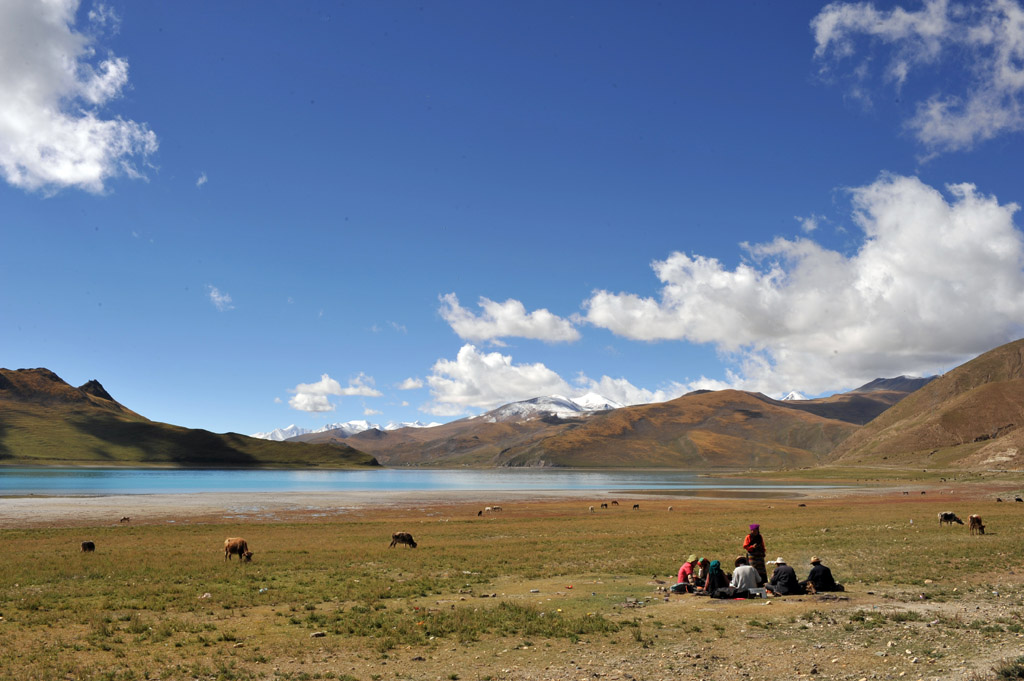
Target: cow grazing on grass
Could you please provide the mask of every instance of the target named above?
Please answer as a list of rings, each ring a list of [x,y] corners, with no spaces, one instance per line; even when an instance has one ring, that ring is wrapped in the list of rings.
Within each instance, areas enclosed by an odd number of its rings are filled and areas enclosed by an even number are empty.
[[[250,562],[253,554],[249,549],[245,539],[239,537],[225,538],[224,547],[225,560],[230,560],[232,555],[238,555],[241,561]]]
[[[610,505],[617,506],[619,505],[619,502],[617,500],[613,500]]]
[[[1019,497],[1015,497],[1015,502],[1020,502],[1024,503],[1024,499],[1018,496]]]
[[[595,507],[593,506],[589,506],[589,512],[591,513],[595,513]]]
[[[609,507],[608,503],[602,503],[601,506],[602,509],[608,509]]]
[[[407,545],[411,548],[416,548],[417,544],[412,535],[408,532],[400,532],[402,531],[393,533],[391,542],[388,548],[392,548],[399,544],[403,544]]]
[[[976,514],[969,515],[969,531],[971,535],[978,534],[985,535],[985,526],[982,522],[982,518]]]
[[[996,501],[1001,503],[1002,502],[1004,501],[1002,499],[997,497],[996,500]]]
[[[958,524],[963,525],[963,521],[957,517],[955,513],[951,512],[939,512],[938,515],[940,527],[943,524],[948,524],[952,525],[954,522]]]
[[[494,505],[496,506],[492,506],[491,509],[494,512],[498,512],[502,511],[502,507],[500,506]]]
[[[83,541],[81,544],[81,552],[95,552],[95,543],[92,541]]]
[[[130,517],[124,516],[126,517],[122,517],[119,522],[125,524],[130,523]]]
[[[634,509],[632,510],[639,510],[639,504],[634,504],[632,508]]]

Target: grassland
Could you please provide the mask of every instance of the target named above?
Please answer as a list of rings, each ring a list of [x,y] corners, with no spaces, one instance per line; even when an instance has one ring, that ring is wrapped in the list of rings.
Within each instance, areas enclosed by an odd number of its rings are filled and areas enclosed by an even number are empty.
[[[1011,499],[1020,489],[985,485],[967,483],[910,495],[892,491],[801,500],[642,499],[639,512],[626,503],[591,514],[588,507],[609,499],[502,501],[503,511],[477,517],[478,504],[440,503],[356,510],[343,516],[290,515],[288,521],[199,519],[185,513],[174,523],[135,517],[131,523],[0,529],[0,679],[451,679],[586,679],[901,678],[982,679],[1013,678],[1024,643],[1024,544],[1020,540],[1024,504],[995,502],[996,492]],[[746,601],[718,601],[664,592],[683,558],[692,551],[731,564],[750,522],[761,523],[771,556],[784,555],[803,577],[811,554],[821,556],[847,588],[843,594]],[[969,536],[965,526],[938,527],[936,513],[982,514],[989,531],[985,536]],[[255,554],[252,563],[224,562],[221,546],[226,536],[245,536]],[[420,547],[387,548],[394,530],[412,531]],[[80,553],[79,543],[94,540],[96,553]]]

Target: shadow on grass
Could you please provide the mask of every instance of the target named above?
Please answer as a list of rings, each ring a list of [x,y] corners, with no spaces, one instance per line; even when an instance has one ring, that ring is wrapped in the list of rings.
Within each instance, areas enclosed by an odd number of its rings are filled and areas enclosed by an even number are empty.
[[[214,434],[206,430],[185,429],[158,423],[123,421],[113,416],[99,415],[86,418],[69,419],[69,423],[80,432],[101,441],[108,446],[95,449],[95,454],[111,458],[124,459],[107,448],[133,451],[140,462],[157,462],[193,466],[248,466],[261,464],[260,459],[244,449],[240,436]]]

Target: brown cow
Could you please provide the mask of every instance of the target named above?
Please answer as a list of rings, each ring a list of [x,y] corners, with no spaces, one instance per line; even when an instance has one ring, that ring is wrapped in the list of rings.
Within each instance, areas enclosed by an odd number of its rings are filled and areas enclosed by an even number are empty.
[[[230,560],[231,555],[238,555],[241,561],[250,562],[253,554],[248,548],[246,540],[239,537],[225,538],[224,546],[225,556],[225,560]]]
[[[969,516],[969,531],[971,535],[978,534],[985,535],[985,527],[982,523],[982,518],[978,515],[974,514]]]
[[[416,548],[417,544],[412,535],[408,532],[395,532],[392,536],[392,540],[388,548],[392,548],[399,544],[405,544],[412,548]]]

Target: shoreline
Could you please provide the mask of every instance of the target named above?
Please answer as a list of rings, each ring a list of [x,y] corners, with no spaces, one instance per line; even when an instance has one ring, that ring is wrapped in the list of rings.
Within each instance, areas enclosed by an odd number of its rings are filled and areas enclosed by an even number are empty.
[[[621,490],[587,490],[557,489],[409,491],[229,492],[0,496],[0,530],[46,527],[115,526],[126,516],[134,524],[244,522],[280,522],[350,516],[376,512],[394,512],[427,509],[434,513],[449,511],[474,514],[487,506],[525,502],[589,502],[585,506],[615,499],[628,500],[632,503],[706,500],[767,501],[835,498],[853,495],[885,495],[894,492],[890,487],[851,487],[822,489],[753,491],[737,489]]]

